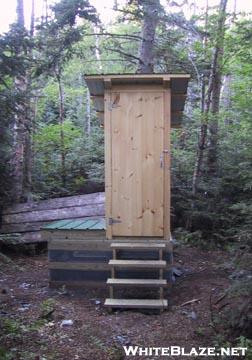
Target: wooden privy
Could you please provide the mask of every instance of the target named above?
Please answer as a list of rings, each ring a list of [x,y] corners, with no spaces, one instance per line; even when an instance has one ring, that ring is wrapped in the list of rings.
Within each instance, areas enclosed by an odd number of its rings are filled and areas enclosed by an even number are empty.
[[[111,240],[116,239],[111,245],[113,252],[113,258],[109,263],[111,267],[111,278],[107,280],[110,287],[110,298],[106,300],[105,305],[112,307],[155,307],[162,308],[167,306],[167,302],[164,298],[163,293],[165,269],[167,265],[163,258],[164,243],[170,241],[170,135],[171,127],[179,125],[184,105],[189,75],[152,74],[144,75],[125,75],[87,76],[86,80],[97,111],[101,114],[105,130],[105,205],[106,237]],[[155,300],[114,299],[114,286],[120,285],[137,286],[143,286],[143,282],[139,279],[123,280],[117,278],[116,269],[121,268],[139,268],[143,267],[159,269],[159,278],[155,280],[147,280],[146,286],[155,286],[160,287],[160,296],[159,301]],[[122,249],[132,251],[141,249],[158,251],[159,256],[157,260],[134,260],[118,259],[119,253]],[[121,244],[121,241],[128,238],[128,243]]]
[[[189,75],[152,74],[144,75],[87,75],[85,79],[105,132],[105,216],[97,212],[98,216],[79,218],[73,214],[73,218],[46,226],[43,231],[44,237],[48,241],[50,278],[51,284],[83,284],[88,285],[97,284],[102,285],[106,283],[109,288],[109,297],[104,304],[110,308],[146,308],[163,309],[167,307],[167,301],[164,290],[168,285],[171,276],[172,252],[170,237],[170,136],[171,128],[180,126],[185,100]],[[158,296],[136,295],[139,289],[158,290]],[[133,295],[121,296],[120,287],[130,291],[134,288]]]
[[[106,235],[108,239],[120,237],[138,237],[170,239],[170,128],[179,126],[184,105],[189,75],[149,74],[147,75],[124,75],[86,76],[86,81],[96,108],[103,120],[105,131],[105,195]]]

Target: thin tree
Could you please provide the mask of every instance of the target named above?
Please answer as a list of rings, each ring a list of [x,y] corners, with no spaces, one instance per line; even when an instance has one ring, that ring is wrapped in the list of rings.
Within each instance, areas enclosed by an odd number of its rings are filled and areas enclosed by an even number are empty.
[[[227,0],[221,0],[219,5],[218,20],[217,22],[215,46],[214,46],[210,73],[207,91],[205,95],[205,88],[202,93],[203,101],[201,102],[202,120],[198,145],[198,151],[193,175],[192,190],[194,196],[197,192],[198,182],[201,175],[205,149],[207,144],[207,134],[209,129],[209,146],[207,162],[208,164],[208,174],[216,174],[217,168],[217,156],[218,134],[218,118],[220,103],[221,80],[223,60],[223,50],[225,31],[226,10]],[[206,20],[205,25],[207,28],[207,23],[208,15],[206,10]],[[211,116],[211,121],[209,120]]]
[[[24,5],[23,0],[17,0],[17,6],[16,10],[17,16],[17,24],[22,28],[24,28]]]
[[[61,175],[62,187],[65,188],[66,186],[67,173],[66,168],[66,151],[64,125],[65,121],[65,100],[63,79],[64,65],[74,56],[74,51],[73,47],[77,42],[81,40],[83,33],[83,28],[75,26],[77,17],[82,18],[96,24],[98,20],[95,9],[90,5],[88,0],[82,0],[78,1],[72,0],[61,0],[51,8],[55,16],[51,19],[47,19],[42,25],[38,40],[41,51],[41,65],[37,71],[38,75],[43,74],[47,76],[52,76],[57,82],[58,87],[59,111],[60,139],[60,149],[59,149],[61,160]]]
[[[205,115],[205,109],[206,87],[206,81],[207,81],[205,72],[203,72],[201,76],[201,123],[199,136],[197,156],[194,168],[192,186],[192,192],[195,197],[198,185],[198,181],[200,177],[201,173],[201,169],[203,160],[204,151],[206,146],[207,130],[207,123]],[[203,46],[203,54],[206,60],[207,39],[208,40],[207,32],[209,16],[208,13],[209,7],[208,0],[206,0],[205,12],[204,27]]]
[[[12,131],[13,135],[12,154],[11,163],[10,161],[12,186],[11,192],[13,194],[11,195],[12,201],[16,202],[20,202],[23,197],[24,166],[24,148],[26,132],[26,114],[27,116],[26,107],[26,100],[27,82],[26,75],[24,71],[15,76],[14,83],[15,90],[17,94],[16,105],[16,109],[13,124]],[[16,9],[17,17],[16,28],[17,34],[21,37],[25,34],[24,19],[24,7],[23,0],[17,0],[17,5]],[[16,50],[16,55],[21,56],[23,51],[22,44],[20,44]]]
[[[90,136],[91,132],[91,101],[89,89],[87,89],[86,94],[86,131],[88,136]]]
[[[55,75],[57,80],[58,85],[59,97],[59,112],[60,132],[60,144],[61,164],[61,172],[62,184],[65,189],[66,183],[66,157],[65,140],[64,123],[65,119],[64,100],[64,92],[62,80],[62,69],[57,67],[56,67],[55,71]]]
[[[27,110],[26,129],[24,143],[24,166],[23,189],[23,196],[24,200],[28,201],[32,201],[32,178],[33,156],[32,142],[33,132],[33,128],[34,118],[33,120],[34,112],[34,97],[30,96],[28,97],[26,102]],[[32,0],[32,4],[30,24],[30,40],[33,38],[34,34],[35,10],[35,6],[34,0]],[[27,71],[27,91],[31,96],[32,78],[31,69]],[[33,57],[33,50],[30,46],[28,53],[31,60]]]
[[[223,65],[224,44],[225,28],[226,12],[227,0],[221,0],[219,8],[219,13],[217,26],[216,43],[214,50],[210,80],[207,100],[206,107],[207,112],[211,109],[211,120],[209,123],[209,147],[207,160],[208,166],[208,173],[215,175],[218,169],[218,124],[220,104],[220,99],[222,79]]]

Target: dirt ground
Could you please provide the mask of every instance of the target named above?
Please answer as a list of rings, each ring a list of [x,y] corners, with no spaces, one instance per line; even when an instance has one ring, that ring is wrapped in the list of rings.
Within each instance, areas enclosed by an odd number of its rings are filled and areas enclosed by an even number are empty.
[[[91,289],[71,290],[63,288],[59,289],[49,289],[48,284],[48,271],[46,254],[34,256],[12,255],[12,259],[18,268],[10,264],[1,266],[0,295],[1,347],[0,359],[69,360],[109,360],[126,358],[122,345],[135,345],[143,347],[158,347],[181,346],[186,348],[211,346],[215,345],[215,335],[211,325],[214,305],[222,295],[224,290],[229,286],[229,271],[225,265],[227,258],[227,254],[220,251],[203,251],[198,249],[186,247],[180,247],[175,250],[175,267],[182,271],[182,275],[177,277],[169,297],[169,310],[161,314],[145,313],[138,311],[117,311],[110,314],[103,306],[103,302],[107,294],[107,290]],[[127,359],[156,359],[165,357],[145,356],[132,357],[128,355]],[[5,356],[3,349],[11,351],[12,357]],[[63,325],[63,320],[72,320],[72,325]],[[189,357],[177,356],[169,359],[184,359]],[[187,305],[184,302],[195,300]]]

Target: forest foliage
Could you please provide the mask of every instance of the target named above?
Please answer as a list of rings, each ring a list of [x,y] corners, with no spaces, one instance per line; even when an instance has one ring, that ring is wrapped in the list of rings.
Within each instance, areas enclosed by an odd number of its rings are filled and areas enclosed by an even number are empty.
[[[131,2],[122,9],[114,9],[118,14],[105,29],[94,9],[85,1],[60,1],[29,30],[17,22],[11,26],[10,31],[0,37],[1,107],[1,197],[5,203],[81,193],[85,191],[85,183],[93,184],[94,189],[104,186],[103,165],[103,130],[92,108],[90,97],[83,76],[89,73],[121,73],[137,71],[144,6],[136,1]],[[218,26],[220,16],[218,9],[209,7],[200,14],[193,14],[189,19],[184,16],[183,7],[173,5],[165,9],[159,6],[155,40],[153,47],[153,72],[190,73],[192,77],[190,84],[182,129],[172,131],[173,158],[173,200],[174,226],[185,227],[191,231],[203,232],[203,238],[210,236],[212,240],[235,236],[239,227],[245,225],[249,228],[251,212],[250,199],[252,183],[251,162],[251,41],[252,33],[251,18],[245,14],[225,13],[225,23],[221,31],[224,38],[220,51],[222,55],[221,62],[218,66],[222,84],[217,113],[205,113],[202,97],[208,97],[213,55],[220,38]],[[23,137],[21,178],[17,181],[25,183],[26,175],[31,177],[27,194],[23,183],[18,194],[12,186],[17,180],[12,159],[17,155],[14,151],[19,132]],[[214,150],[216,154],[215,171],[211,173],[208,159],[211,148],[211,125],[217,122],[217,138]],[[197,188],[193,191],[193,174],[199,150],[204,154],[197,175]],[[202,128],[207,125],[204,143],[200,145]],[[23,128],[15,130],[20,116]],[[31,160],[30,166],[25,168],[25,160],[28,156]],[[28,136],[31,143],[26,154]]]
[[[102,168],[103,158],[102,144],[103,131],[92,108],[83,75],[90,73],[115,73],[136,72],[140,57],[139,52],[144,11],[143,2],[131,1],[121,9],[115,9],[116,16],[106,27],[100,22],[94,8],[89,5],[87,1],[68,1],[60,2],[46,11],[46,15],[36,21],[34,29],[27,30],[23,25],[13,24],[9,32],[1,36],[1,91],[2,113],[1,119],[2,153],[6,161],[1,162],[4,171],[12,175],[11,162],[15,119],[23,109],[16,102],[24,104],[25,117],[30,119],[27,125],[32,141],[32,165],[30,170],[32,179],[28,195],[22,192],[14,195],[9,182],[0,187],[5,201],[17,201],[17,196],[24,202],[28,197],[43,198],[86,191],[78,187],[81,182],[99,180],[103,184]],[[219,11],[217,7],[201,9],[202,13],[184,17],[184,8],[174,4],[164,9],[159,3],[158,16],[153,53],[153,72],[169,72],[190,73],[192,77],[190,85],[182,130],[173,130],[174,147],[173,156],[174,176],[186,177],[183,188],[189,189],[188,202],[191,197],[193,170],[197,155],[200,126],[202,122],[202,85],[206,86],[205,97],[207,93],[208,79],[211,74],[212,56],[219,39],[218,29]],[[227,170],[222,167],[235,158],[231,155],[226,162],[224,158],[230,144],[239,146],[244,140],[246,144],[244,156],[249,161],[250,140],[249,133],[250,120],[251,50],[251,18],[245,14],[225,14],[225,42],[221,51],[224,55],[221,67],[222,86],[218,116],[218,174],[214,174],[214,182],[233,168],[237,176],[236,166],[230,165]],[[76,158],[85,160],[74,174],[76,187],[71,183],[62,181],[62,151],[66,164],[65,175],[69,176],[69,170]],[[202,190],[209,174],[207,160],[200,170],[198,195]],[[204,145],[205,159],[209,150],[211,139],[211,123],[215,116],[209,114],[208,134]],[[20,75],[29,78],[29,86],[25,90],[17,86],[16,80]],[[88,149],[92,144],[92,137],[100,145],[90,159],[91,153]],[[242,173],[245,188],[250,189],[249,170],[247,176]],[[66,137],[63,145],[59,135],[61,127],[65,128],[63,132]],[[54,159],[54,165],[50,170],[50,152]],[[181,169],[180,161],[186,162],[187,166]],[[60,99],[59,82],[62,89],[62,99]],[[90,163],[98,163],[92,167]],[[62,183],[57,179],[60,175]]]
[[[208,6],[201,10],[192,2],[181,4],[172,1],[165,8],[156,0],[126,1],[120,8],[115,0],[112,20],[106,25],[101,22],[95,8],[86,0],[61,0],[46,9],[42,17],[34,20],[33,15],[30,28],[26,30],[18,7],[18,20],[10,28],[8,32],[0,36],[0,102],[1,114],[0,149],[1,153],[0,174],[1,207],[14,202],[28,201],[104,190],[104,149],[103,129],[92,107],[92,103],[84,78],[84,74],[101,73],[126,73],[144,72],[191,73],[182,129],[172,129],[172,219],[174,236],[186,242],[212,247],[235,248],[247,253],[251,252],[252,220],[251,192],[252,188],[252,101],[252,23],[251,14],[228,12],[227,1],[221,0],[219,7]],[[148,39],[152,51],[146,55],[145,45]],[[252,263],[246,261],[242,270],[248,270]],[[22,0],[16,2],[22,5]]]

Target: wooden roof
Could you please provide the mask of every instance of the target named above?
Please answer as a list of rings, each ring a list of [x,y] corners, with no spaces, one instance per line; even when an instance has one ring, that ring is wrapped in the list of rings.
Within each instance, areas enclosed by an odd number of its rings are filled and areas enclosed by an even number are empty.
[[[108,74],[106,75],[86,75],[85,80],[93,100],[95,109],[97,112],[102,122],[104,117],[104,93],[105,89],[113,85],[134,84],[140,84],[145,85],[150,84],[157,85],[164,84],[171,88],[171,123],[172,127],[180,127],[186,96],[188,82],[191,76],[187,74]]]

